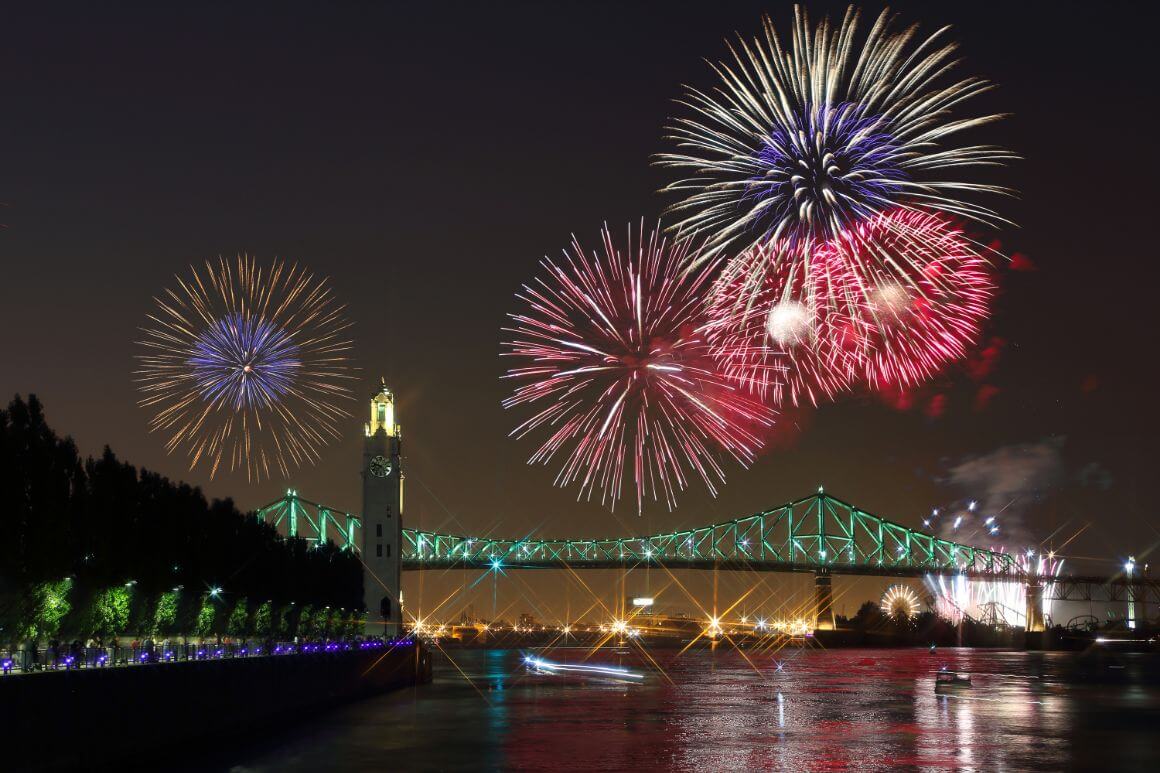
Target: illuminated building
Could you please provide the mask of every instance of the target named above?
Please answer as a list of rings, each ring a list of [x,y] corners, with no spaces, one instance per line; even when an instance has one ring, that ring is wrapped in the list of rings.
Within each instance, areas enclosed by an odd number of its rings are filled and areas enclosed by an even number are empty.
[[[387,388],[384,381],[370,400],[370,420],[366,425],[362,471],[363,483],[363,503],[362,556],[364,564],[364,599],[368,609],[366,633],[370,635],[396,636],[402,631],[401,562],[402,552],[403,476],[401,465],[401,428],[395,421],[395,406],[393,394]]]

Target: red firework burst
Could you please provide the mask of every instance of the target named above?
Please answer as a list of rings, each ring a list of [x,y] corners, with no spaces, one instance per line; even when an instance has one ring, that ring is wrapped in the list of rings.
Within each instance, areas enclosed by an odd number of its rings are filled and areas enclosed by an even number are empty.
[[[833,259],[847,265],[857,274],[863,295],[859,337],[865,342],[864,371],[870,386],[877,388],[887,385],[909,387],[927,380],[949,362],[963,358],[976,340],[989,313],[989,305],[996,289],[990,264],[959,228],[940,216],[914,211],[896,211],[875,216],[840,234],[825,247]]]
[[[753,248],[730,261],[710,291],[707,333],[723,373],[773,404],[815,404],[846,389],[863,376],[873,388],[914,386],[930,378],[947,363],[964,357],[987,317],[995,287],[990,264],[960,229],[941,217],[922,212],[896,211],[868,218],[803,256],[774,243]]]
[[[721,370],[732,380],[774,404],[815,404],[851,386],[861,373],[860,306],[862,297],[855,273],[831,251],[821,251],[806,261],[795,260],[780,242],[754,247],[728,262],[709,293],[706,332]]]
[[[634,241],[631,229],[622,252],[605,226],[600,251],[587,253],[575,239],[561,261],[541,260],[544,274],[517,294],[525,308],[511,317],[504,354],[526,363],[510,369],[506,377],[521,382],[503,406],[533,405],[538,410],[511,433],[520,438],[544,427],[550,433],[528,462],[547,463],[558,453],[567,456],[555,482],[561,486],[579,483],[581,498],[601,490],[601,502],[613,506],[621,496],[626,470],[631,468],[639,512],[647,495],[674,508],[676,493],[686,488],[690,471],[696,471],[713,495],[725,475],[718,457],[728,454],[743,465],[751,463],[762,443],[760,428],[772,424],[773,411],[748,397],[718,371],[701,330],[704,323],[702,297],[715,264],[685,271],[692,257],[684,247],[670,245],[655,231]]]

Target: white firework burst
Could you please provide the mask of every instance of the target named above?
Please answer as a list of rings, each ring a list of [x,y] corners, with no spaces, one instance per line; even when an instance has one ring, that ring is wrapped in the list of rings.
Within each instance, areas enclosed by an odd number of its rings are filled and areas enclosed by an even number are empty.
[[[767,16],[762,35],[750,41],[740,36],[729,47],[733,59],[712,64],[720,82],[709,92],[690,87],[681,103],[691,111],[668,126],[677,150],[659,155],[656,162],[686,175],[664,189],[685,196],[670,208],[679,216],[673,227],[684,237],[705,241],[702,260],[727,250],[735,254],[759,243],[782,240],[805,252],[863,218],[896,208],[935,211],[988,223],[1003,221],[994,210],[964,198],[979,193],[1006,193],[1005,188],[958,176],[964,169],[997,165],[1015,157],[1000,147],[960,142],[961,133],[999,119],[997,114],[958,117],[960,105],[992,87],[985,79],[949,77],[957,45],[945,40],[946,27],[922,38],[914,26],[897,29],[894,15],[884,10],[859,44],[859,12],[851,7],[837,26],[827,18],[816,24],[797,6],[791,38],[786,45]]]

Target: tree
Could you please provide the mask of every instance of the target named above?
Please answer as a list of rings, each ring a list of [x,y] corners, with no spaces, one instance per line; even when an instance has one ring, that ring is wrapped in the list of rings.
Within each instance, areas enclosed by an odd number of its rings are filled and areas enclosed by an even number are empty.
[[[269,629],[283,633],[290,623],[286,611],[297,606],[362,608],[362,568],[357,556],[330,543],[315,548],[300,539],[283,540],[272,527],[240,511],[230,499],[208,502],[199,489],[123,462],[107,446],[99,457],[82,460],[72,440],[58,437],[45,421],[43,408],[34,395],[23,401],[18,395],[0,415],[0,535],[0,636],[50,635],[65,628],[74,635],[148,633],[167,628],[175,632],[249,630],[251,623],[216,614],[216,599],[203,603],[198,589],[222,588],[229,598],[270,599]],[[252,611],[247,602],[239,615]]]

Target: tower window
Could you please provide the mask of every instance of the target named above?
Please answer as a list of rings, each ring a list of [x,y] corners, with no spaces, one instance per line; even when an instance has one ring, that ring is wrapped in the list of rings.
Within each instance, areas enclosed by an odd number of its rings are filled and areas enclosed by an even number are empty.
[[[383,546],[381,543],[376,545],[376,557],[383,557]]]
[[[390,544],[387,544],[386,549],[386,553],[387,557],[391,557],[390,556],[391,547]]]
[[[376,537],[382,538],[383,534],[382,524],[378,523],[376,526]]]

